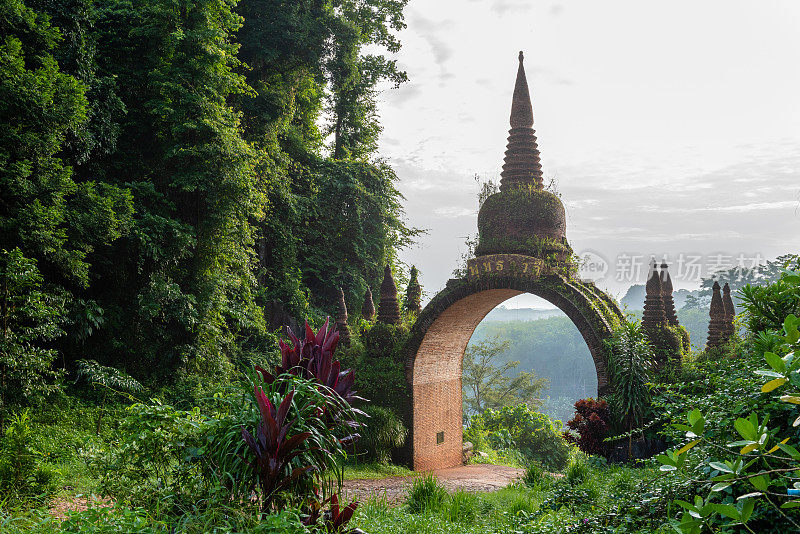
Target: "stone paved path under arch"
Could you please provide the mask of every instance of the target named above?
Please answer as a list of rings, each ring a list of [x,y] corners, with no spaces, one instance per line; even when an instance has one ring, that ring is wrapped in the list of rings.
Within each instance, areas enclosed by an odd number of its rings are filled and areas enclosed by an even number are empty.
[[[520,478],[524,473],[524,469],[486,464],[473,464],[431,471],[448,491],[453,492],[459,489],[472,492],[488,492],[497,490],[507,486]],[[419,473],[414,475],[389,477],[382,479],[362,479],[348,480],[344,482],[343,492],[348,500],[355,498],[362,502],[372,497],[380,498],[385,497],[387,501],[393,504],[401,504],[405,499],[414,479],[425,473]]]

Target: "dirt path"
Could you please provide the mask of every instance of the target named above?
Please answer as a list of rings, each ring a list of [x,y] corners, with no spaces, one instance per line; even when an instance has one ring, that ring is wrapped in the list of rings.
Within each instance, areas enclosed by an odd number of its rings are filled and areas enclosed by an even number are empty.
[[[432,471],[432,474],[438,478],[441,484],[451,492],[459,489],[475,492],[487,492],[496,490],[507,486],[524,474],[524,469],[484,464],[473,464],[464,466]],[[357,499],[362,501],[374,496],[385,497],[390,503],[400,503],[405,499],[414,479],[420,475],[412,475],[403,477],[390,477],[382,479],[364,479],[348,480],[344,482],[343,493],[347,499]]]
[[[524,474],[524,469],[484,464],[473,464],[464,466],[432,471],[432,473],[448,491],[452,492],[458,489],[474,492],[485,492],[494,491],[509,485]],[[420,473],[415,475],[389,477],[382,479],[363,479],[345,480],[343,488],[344,497],[348,500],[356,499],[363,501],[373,496],[384,497],[391,503],[398,504],[404,501],[415,478],[420,477]],[[87,509],[90,500],[84,496],[58,497],[51,507],[51,515],[63,520],[69,510],[81,511]],[[108,506],[113,505],[109,498],[94,500],[94,506]]]

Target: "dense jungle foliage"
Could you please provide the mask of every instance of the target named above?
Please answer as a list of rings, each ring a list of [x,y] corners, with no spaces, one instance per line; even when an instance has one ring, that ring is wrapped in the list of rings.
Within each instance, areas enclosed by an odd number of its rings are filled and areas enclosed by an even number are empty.
[[[288,317],[333,315],[340,285],[355,310],[367,287],[378,288],[386,262],[399,268],[396,253],[418,232],[404,224],[395,173],[375,152],[380,126],[375,108],[377,83],[401,84],[407,76],[380,52],[397,51],[406,0],[350,0],[287,2],[280,0],[207,0],[203,2],[55,0],[2,0],[0,7],[0,266],[3,323],[6,330],[0,363],[4,387],[15,389],[3,402],[34,400],[40,392],[31,376],[49,372],[50,361],[72,373],[79,358],[113,366],[152,386],[180,383],[196,397],[273,347],[273,332]],[[18,351],[29,351],[29,363],[19,363]]]

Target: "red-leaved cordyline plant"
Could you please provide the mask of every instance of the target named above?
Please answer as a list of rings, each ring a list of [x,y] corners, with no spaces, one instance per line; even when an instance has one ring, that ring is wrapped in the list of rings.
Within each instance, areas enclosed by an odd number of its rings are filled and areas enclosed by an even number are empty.
[[[298,339],[292,331],[287,328],[292,344],[280,340],[279,344],[281,352],[281,364],[277,366],[273,375],[257,365],[256,370],[261,374],[265,382],[272,383],[276,376],[287,373],[309,379],[315,380],[337,393],[340,398],[349,404],[356,400],[364,400],[355,395],[353,370],[341,370],[340,361],[332,359],[339,340],[339,333],[334,329],[328,330],[329,318],[325,322],[316,335],[306,321],[305,325],[306,335],[304,340]]]
[[[287,438],[287,434],[293,423],[287,419],[294,395],[294,390],[288,392],[277,409],[264,393],[262,389],[257,387],[255,394],[261,417],[256,439],[242,426],[242,437],[253,453],[255,460],[250,463],[254,470],[263,497],[262,504],[262,512],[270,511],[275,494],[288,488],[292,482],[304,473],[310,471],[313,467],[297,467],[291,470],[291,459],[305,451],[301,445],[311,436],[311,432],[302,432]]]
[[[329,318],[316,334],[306,322],[305,327],[305,339],[301,340],[287,327],[292,344],[280,340],[281,364],[276,367],[274,375],[259,366],[255,369],[262,377],[265,383],[272,384],[280,375],[288,374],[316,381],[324,387],[321,392],[330,395],[335,393],[339,400],[349,406],[349,410],[332,410],[328,407],[321,407],[321,415],[330,426],[342,425],[351,428],[358,428],[358,422],[341,415],[364,414],[351,406],[354,401],[363,400],[354,390],[354,373],[352,369],[341,370],[341,363],[333,358],[339,339],[339,333],[334,329],[328,329]],[[361,437],[354,433],[340,438],[340,442],[345,446]]]
[[[355,501],[340,509],[338,499],[338,494],[333,494],[329,500],[331,504],[330,510],[322,516],[324,522],[322,526],[327,533],[340,533],[352,517],[358,505]],[[313,509],[310,515],[307,516],[303,522],[307,525],[318,525],[319,523],[321,506],[327,503],[328,499],[325,502],[319,503]],[[362,532],[357,529],[346,531],[351,533]]]
[[[298,406],[310,407],[313,414],[312,419],[320,422],[331,434],[336,435],[343,429],[352,429],[360,426],[352,416],[361,412],[349,405],[356,400],[362,400],[354,392],[354,374],[352,370],[341,370],[340,361],[332,359],[340,337],[337,331],[328,329],[328,319],[316,335],[306,322],[306,336],[302,341],[289,329],[291,344],[280,341],[281,363],[272,374],[258,366],[254,367],[263,380],[263,386],[285,396],[277,409],[264,392],[262,386],[255,386],[255,394],[261,416],[257,440],[242,427],[242,437],[257,458],[252,464],[262,493],[262,512],[270,512],[277,503],[276,494],[291,488],[293,481],[316,468],[302,466],[293,468],[291,460],[311,450],[327,455],[331,453],[311,445],[308,440],[314,435],[310,432],[301,432],[289,437],[290,432],[297,420],[288,421],[294,398],[293,376],[310,382],[317,391],[316,405],[313,396],[303,399]],[[319,497],[320,481],[326,478],[317,470],[317,475],[309,481],[313,486],[313,494],[306,503],[308,511],[305,522],[309,525],[318,525],[322,507],[330,501],[331,509],[322,516],[324,521],[321,527],[327,532],[341,532],[358,505],[356,501],[340,510],[338,495],[334,493],[330,498],[320,502]],[[342,446],[359,438],[356,432],[346,436],[333,438]]]
[[[610,423],[610,413],[607,402],[601,399],[597,400],[590,398],[578,400],[575,404],[576,412],[574,418],[565,424],[568,428],[578,433],[577,437],[568,431],[563,432],[563,436],[568,442],[575,443],[583,453],[607,456],[608,446],[603,440],[607,433]]]

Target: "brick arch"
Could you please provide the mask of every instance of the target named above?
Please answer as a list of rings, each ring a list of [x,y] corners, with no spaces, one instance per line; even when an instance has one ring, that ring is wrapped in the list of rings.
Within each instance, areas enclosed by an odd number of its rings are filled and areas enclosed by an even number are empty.
[[[582,334],[593,358],[597,374],[599,395],[607,394],[608,387],[606,352],[603,341],[609,337],[615,323],[623,317],[616,304],[593,285],[557,276],[551,276],[535,279],[511,276],[474,280],[452,280],[423,310],[412,328],[407,346],[406,375],[411,391],[409,421],[411,429],[407,455],[414,470],[428,470],[460,465],[462,460],[462,361],[465,349],[474,331],[489,311],[504,301],[523,293],[530,293],[551,302],[566,314]]]

